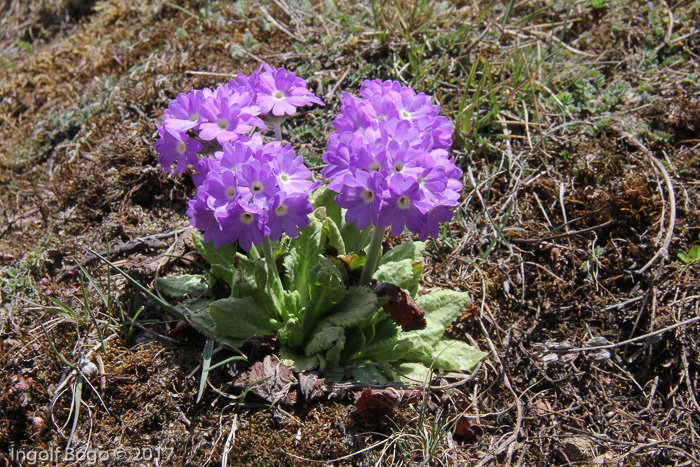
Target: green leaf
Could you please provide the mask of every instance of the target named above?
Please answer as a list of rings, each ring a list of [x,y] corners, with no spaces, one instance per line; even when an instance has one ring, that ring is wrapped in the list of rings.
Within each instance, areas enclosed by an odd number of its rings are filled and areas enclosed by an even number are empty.
[[[340,326],[344,328],[349,328],[353,326],[359,326],[369,322],[373,313],[377,311],[377,296],[366,287],[351,287],[347,292],[343,300],[336,305],[330,312],[328,316],[325,320],[334,325]]]
[[[202,237],[204,236],[194,233],[192,235],[193,242],[198,251],[211,266],[218,264],[230,269],[230,267],[236,254],[236,250],[237,248],[235,244],[224,244],[218,249],[214,248],[213,241],[205,244]],[[218,278],[229,284],[230,284],[230,278],[220,277]]]
[[[405,259],[397,261],[385,263],[380,265],[375,272],[374,277],[379,283],[386,282],[392,283],[406,290],[414,298],[417,294],[420,276],[422,272],[422,267],[419,263],[414,266],[414,261],[411,259]]]
[[[207,338],[203,354],[202,372],[201,374],[199,388],[196,403],[199,403],[203,394],[205,388],[210,366],[211,358],[213,354],[214,343],[214,339]]]
[[[341,209],[333,198],[338,194],[331,190],[325,185],[315,190],[309,197],[309,201],[313,204],[314,209],[325,208],[325,212],[327,217],[333,220],[334,223],[338,226],[342,226],[342,214]]]
[[[294,317],[286,321],[286,323],[277,331],[277,335],[281,344],[295,350],[302,350],[304,342],[304,333],[302,325],[298,318]]]
[[[344,243],[347,252],[357,252],[365,249],[370,243],[372,225],[371,224],[363,230],[358,230],[355,222],[348,224],[343,220],[340,226],[340,230]]]
[[[294,370],[299,372],[316,369],[319,367],[319,359],[314,355],[309,357],[298,353],[284,346],[280,350],[280,356],[283,364],[288,366]]]
[[[442,368],[446,371],[458,371],[471,372],[476,368],[477,364],[485,358],[489,354],[477,350],[473,347],[463,342],[446,338],[438,340],[434,347],[434,355],[439,355],[435,361],[433,368]]]
[[[323,233],[322,222],[314,215],[309,215],[310,222],[308,226],[301,230],[299,237],[290,240],[289,252],[284,261],[284,265],[287,273],[286,275],[288,280],[287,289],[296,290],[300,295],[300,302],[305,304],[309,296],[308,284],[309,272],[319,261],[319,257],[323,252]]]
[[[232,297],[213,302],[210,307],[210,313],[216,328],[216,332],[229,337],[241,339],[246,339],[254,336],[261,335],[273,334],[281,327],[281,323],[268,317],[264,310],[256,302],[252,297],[246,297],[240,298]]]
[[[428,366],[432,364],[436,367],[441,367],[447,371],[472,371],[478,362],[485,358],[486,354],[477,351],[467,344],[445,338],[444,333],[445,329],[451,325],[454,320],[460,316],[470,299],[468,293],[446,290],[440,290],[417,298],[417,302],[426,312],[426,321],[427,325],[425,329],[403,333],[402,341],[409,343],[410,349],[402,359],[408,362],[421,362]]]
[[[240,346],[246,339],[236,339],[225,335],[218,331],[216,324],[211,315],[209,306],[212,300],[198,300],[190,304],[187,319],[193,327],[206,336],[210,337],[219,342],[224,342],[236,347]],[[205,302],[208,302],[205,307]],[[189,312],[195,312],[192,314]]]
[[[189,317],[198,313],[204,310],[208,310],[209,307],[213,300],[209,298],[203,298],[198,298],[190,299],[182,302],[175,306],[175,309],[180,313],[183,318]]]
[[[359,251],[345,256],[339,257],[350,271],[354,271],[363,268],[366,260],[366,253],[363,251]]]
[[[230,289],[235,281],[236,273],[228,267],[221,264],[211,264],[210,267],[211,274],[213,277],[213,282],[218,280],[226,284]]]
[[[195,298],[205,295],[210,291],[204,275],[199,275],[185,274],[185,275],[166,277],[160,277],[156,279],[156,285],[162,294],[171,299],[179,299],[188,296]]]
[[[284,291],[283,297],[284,305],[286,311],[288,316],[292,318],[299,318],[302,314],[302,309],[301,296],[298,291],[295,290],[291,291]]]
[[[338,254],[345,255],[346,251],[344,242],[337,224],[330,217],[326,217],[323,224],[324,228],[324,232],[327,239],[328,244],[336,250]]]
[[[412,262],[422,261],[424,252],[426,247],[426,242],[405,242],[389,251],[380,258],[379,265],[386,264],[390,262],[396,262],[409,259]]]
[[[428,294],[420,296],[416,300],[418,304],[426,311],[426,319],[432,321],[437,321],[445,328],[449,327],[456,318],[460,317],[466,307],[471,300],[468,292],[463,292],[448,290],[439,290]]]
[[[371,340],[369,338],[366,345],[353,355],[347,358],[347,363],[362,362],[390,363],[400,360],[410,350],[411,342],[404,340],[400,340],[398,328],[391,318],[387,316],[382,316],[380,321],[375,325],[374,334]]]
[[[331,348],[339,342],[345,343],[345,332],[343,328],[339,326],[335,326],[327,322],[324,322],[315,329],[310,339],[304,349],[305,354],[308,356],[321,353]]]
[[[347,372],[348,377],[353,381],[365,384],[376,385],[384,385],[392,381],[396,381],[396,375],[387,369],[377,365],[369,364],[365,364],[349,369]]]
[[[325,312],[338,303],[342,301],[346,293],[346,288],[341,274],[335,266],[330,261],[319,255],[319,263],[308,272],[309,297],[310,303],[306,308],[303,320],[305,334],[309,336],[310,332],[323,317]]]
[[[431,377],[431,372],[429,367],[420,363],[400,363],[402,364],[392,366],[401,377],[405,381],[429,382]]]

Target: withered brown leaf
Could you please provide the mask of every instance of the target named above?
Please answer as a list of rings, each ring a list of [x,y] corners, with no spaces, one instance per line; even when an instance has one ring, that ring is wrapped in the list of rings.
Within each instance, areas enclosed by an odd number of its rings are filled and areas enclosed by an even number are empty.
[[[401,327],[403,331],[409,331],[423,329],[426,327],[425,312],[409,294],[403,289],[392,283],[385,282],[369,288],[379,297],[388,297],[388,301],[383,306],[384,310],[389,313],[397,324]]]

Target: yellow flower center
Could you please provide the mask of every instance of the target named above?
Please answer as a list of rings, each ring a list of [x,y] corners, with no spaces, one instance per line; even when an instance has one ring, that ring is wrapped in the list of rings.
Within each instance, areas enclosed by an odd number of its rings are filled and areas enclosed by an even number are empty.
[[[273,93],[272,97],[278,100],[282,100],[285,96],[285,95],[282,91],[278,90],[277,90]]]
[[[407,209],[411,206],[411,202],[410,198],[404,195],[399,198],[397,203],[399,208],[402,209]]]
[[[225,195],[227,199],[233,199],[236,194],[236,188],[233,186],[231,186],[227,188],[225,192]]]
[[[263,188],[262,183],[258,181],[251,183],[251,191],[252,191],[257,194],[261,192]]]

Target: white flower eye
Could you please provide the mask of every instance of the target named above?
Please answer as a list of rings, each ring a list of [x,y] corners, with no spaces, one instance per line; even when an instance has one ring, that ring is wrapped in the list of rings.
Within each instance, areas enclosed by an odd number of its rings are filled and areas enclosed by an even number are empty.
[[[223,130],[225,130],[229,128],[230,126],[230,121],[226,118],[219,118],[216,123],[219,128]]]
[[[284,204],[280,204],[275,210],[275,214],[278,216],[283,216],[287,214],[288,210],[288,206]]]

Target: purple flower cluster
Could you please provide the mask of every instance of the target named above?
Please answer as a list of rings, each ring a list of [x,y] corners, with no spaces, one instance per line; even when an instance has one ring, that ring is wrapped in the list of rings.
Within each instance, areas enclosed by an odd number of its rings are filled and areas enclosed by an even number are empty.
[[[392,234],[398,235],[407,227],[424,241],[430,235],[437,237],[440,224],[453,218],[452,208],[458,204],[462,173],[449,154],[453,129],[450,120],[439,114],[439,106],[432,104],[431,97],[402,86],[397,81],[366,80],[361,87],[361,99],[344,92],[340,113],[332,124],[337,131],[330,135],[323,159],[327,164],[321,175],[332,180],[328,188],[339,193],[335,198],[338,205],[347,210],[346,222],[356,222],[357,229],[363,229],[372,224],[383,227],[391,227]]]
[[[215,89],[192,90],[189,94],[181,94],[168,105],[163,123],[158,126],[159,139],[156,143],[158,161],[167,173],[175,162],[175,172],[183,173],[189,164],[194,166],[197,172],[192,178],[198,190],[187,211],[192,225],[204,230],[204,242],[213,241],[216,248],[224,244],[236,242],[245,250],[261,243],[265,236],[277,241],[284,233],[291,238],[299,235],[299,229],[309,225],[308,215],[313,209],[307,195],[319,184],[308,180],[312,174],[306,167],[301,156],[296,156],[292,147],[278,142],[263,144],[262,136],[253,130],[267,128],[261,117],[281,118],[295,113],[297,107],[324,103],[306,88],[306,82],[283,68],[274,69],[265,63],[258,71],[249,76],[241,74],[226,84]],[[208,157],[199,157],[203,150],[202,142],[220,149]]]
[[[198,185],[198,190],[194,199],[190,201],[187,213],[193,226],[204,230],[204,242],[213,241],[216,248],[237,241],[244,250],[249,250],[252,245],[259,245],[266,235],[274,241],[279,239],[283,232],[290,237],[298,237],[299,229],[307,226],[309,222],[308,214],[314,209],[308,199],[308,194],[319,184],[308,180],[312,173],[305,167],[302,156],[296,156],[291,145],[282,146],[278,141],[262,145],[259,138],[248,139],[243,137],[233,143],[225,142],[222,151],[215,152],[214,157],[201,159],[197,167],[199,174],[193,178]]]
[[[240,74],[226,84],[213,90],[207,88],[179,94],[177,98],[169,103],[168,108],[164,113],[164,121],[158,128],[159,139],[156,144],[158,155],[158,161],[162,166],[163,171],[169,172],[173,163],[176,163],[176,172],[183,174],[188,164],[196,164],[203,145],[194,136],[203,141],[215,141],[220,145],[234,142],[256,128],[266,130],[268,129],[261,117],[278,118],[296,113],[296,107],[325,104],[307,89],[305,80],[282,68],[274,69],[264,63],[259,70],[250,75]]]

